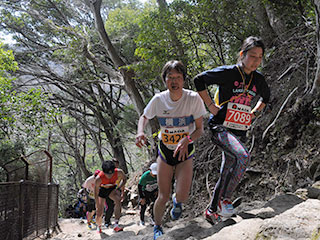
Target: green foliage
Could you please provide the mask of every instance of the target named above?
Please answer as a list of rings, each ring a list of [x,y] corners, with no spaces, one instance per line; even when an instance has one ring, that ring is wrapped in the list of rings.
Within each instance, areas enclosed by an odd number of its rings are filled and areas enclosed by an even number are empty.
[[[135,8],[130,7],[132,6],[126,6],[122,8],[117,8],[110,12],[107,20],[105,26],[107,32],[110,36],[114,43],[114,45],[119,51],[121,55],[125,57],[126,61],[129,63],[137,60],[134,54],[135,48],[135,44],[133,40],[138,34],[138,25],[137,23],[142,10]]]
[[[4,92],[6,90],[6,94],[2,94],[0,101],[1,104],[0,109],[0,128],[1,126],[0,134],[2,137],[6,136],[10,139],[10,135],[15,133],[15,131],[19,131],[24,133],[26,137],[30,138],[35,136],[39,134],[43,126],[50,123],[55,112],[53,109],[48,108],[46,101],[48,97],[41,90],[37,89],[30,89],[25,92],[16,92],[10,80],[0,84],[0,92]]]
[[[179,0],[175,0],[165,9],[145,8],[139,23],[140,30],[139,35],[136,39],[137,48],[135,54],[144,61],[140,62],[138,68],[140,74],[143,69],[149,73],[143,75],[143,79],[147,82],[151,82],[156,79],[164,63],[171,59],[178,59],[183,61],[187,66],[189,76],[192,77],[202,71],[219,65],[230,64],[235,64],[239,48],[243,39],[250,35],[258,35],[258,28],[253,15],[248,10],[245,1],[237,1],[237,11],[234,11],[234,1],[223,1],[201,0],[197,1]]]
[[[4,50],[0,44],[0,140],[0,148],[6,149],[7,152],[11,152],[7,149],[12,148],[12,151],[16,151],[15,143],[17,142],[19,146],[24,143],[28,142],[40,133],[41,129],[51,123],[52,118],[56,111],[49,108],[47,102],[48,96],[39,89],[32,88],[24,91],[19,91],[14,84],[15,79],[11,77],[10,72],[17,70],[17,62],[15,62],[12,52]],[[8,159],[7,156],[0,154],[0,159]]]
[[[18,140],[16,142],[8,141],[1,141],[0,144],[0,182],[6,181],[7,173],[7,169],[11,166],[6,166],[6,168],[3,168],[4,165],[16,159],[21,156],[24,152],[24,147],[22,142]],[[17,161],[10,164],[16,166],[13,168],[17,169],[15,168],[23,167],[22,163],[23,162]]]
[[[178,58],[175,48],[172,44],[172,40],[170,32],[175,26],[174,20],[168,13],[164,12],[160,12],[156,9],[152,8],[146,8],[141,16],[141,18],[139,21],[139,36],[135,40],[137,47],[135,54],[143,60],[135,68],[136,72],[139,73],[139,79],[141,79],[148,84],[151,82],[160,89],[161,83],[159,77],[162,67],[166,61]],[[155,79],[158,79],[158,82],[154,82]]]
[[[6,80],[5,78],[6,76],[8,71],[13,71],[17,70],[17,62],[14,61],[14,57],[12,51],[13,50],[7,50],[3,49],[3,45],[4,44],[0,43],[0,78],[1,82]]]
[[[265,3],[271,6],[278,16],[281,16],[281,19],[286,27],[286,29],[289,29],[294,28],[300,25],[309,24],[315,21],[315,19],[314,6],[313,1],[305,0],[264,0]]]

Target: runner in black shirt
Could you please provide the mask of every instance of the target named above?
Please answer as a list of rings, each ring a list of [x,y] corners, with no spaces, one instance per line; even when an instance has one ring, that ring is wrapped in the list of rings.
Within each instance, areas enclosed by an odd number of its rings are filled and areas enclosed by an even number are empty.
[[[219,216],[229,217],[233,215],[234,211],[231,200],[232,194],[243,176],[250,161],[250,154],[243,143],[245,139],[246,131],[250,128],[251,120],[257,116],[269,101],[270,91],[263,75],[256,70],[261,63],[264,52],[264,45],[262,41],[255,37],[248,37],[243,43],[237,65],[223,66],[202,73],[193,78],[196,88],[212,115],[209,122],[209,126],[213,134],[212,139],[214,143],[223,149],[222,157],[221,174],[215,187],[210,205],[204,214],[207,220],[214,223],[219,219]],[[207,87],[213,84],[219,85],[213,102],[207,91]],[[261,97],[252,110],[251,108],[252,100],[257,96]]]

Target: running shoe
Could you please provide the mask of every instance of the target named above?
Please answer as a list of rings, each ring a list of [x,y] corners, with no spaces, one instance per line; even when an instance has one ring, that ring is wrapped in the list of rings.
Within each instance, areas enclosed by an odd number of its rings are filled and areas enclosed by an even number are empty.
[[[111,222],[107,222],[109,223],[105,223],[105,227],[108,228],[110,225],[111,227]]]
[[[116,232],[124,231],[123,230],[123,228],[118,226],[115,226],[113,230]]]
[[[150,222],[150,223],[153,227],[155,224],[155,223],[153,219],[151,217]]]
[[[170,212],[170,213],[172,220],[176,220],[180,218],[182,213],[182,203],[177,203],[176,200],[175,193],[173,196],[173,207]]]
[[[87,225],[88,229],[92,230],[92,226],[89,222]]]
[[[209,223],[214,224],[219,223],[217,222],[221,221],[221,218],[219,214],[215,212],[210,211],[210,209],[206,209],[204,216],[205,214],[205,218]]]
[[[219,215],[223,216],[221,217],[226,217],[226,218],[230,217],[235,214],[234,208],[231,201],[230,201],[226,199],[219,201],[218,207],[218,211]]]
[[[139,225],[142,226],[146,225],[145,224],[145,222],[141,220],[140,221]]]
[[[155,240],[162,235],[163,235],[163,231],[161,227],[162,226],[156,225],[154,227],[154,238],[153,239]]]
[[[100,235],[102,233],[102,229],[101,226],[99,226],[97,227],[97,231]]]

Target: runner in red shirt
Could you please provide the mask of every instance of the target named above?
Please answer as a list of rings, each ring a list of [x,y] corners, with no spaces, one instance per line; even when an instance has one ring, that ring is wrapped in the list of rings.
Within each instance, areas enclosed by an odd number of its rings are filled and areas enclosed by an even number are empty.
[[[111,161],[105,161],[102,165],[102,170],[96,178],[95,183],[95,190],[96,212],[97,216],[96,217],[96,221],[98,228],[98,232],[101,233],[101,229],[102,217],[104,210],[105,202],[110,200],[114,202],[115,206],[114,210],[115,216],[115,220],[114,231],[118,232],[124,230],[118,225],[121,213],[121,189],[126,183],[127,177],[121,169],[115,168],[115,164]],[[119,182],[117,186],[117,179],[121,179],[120,184]]]

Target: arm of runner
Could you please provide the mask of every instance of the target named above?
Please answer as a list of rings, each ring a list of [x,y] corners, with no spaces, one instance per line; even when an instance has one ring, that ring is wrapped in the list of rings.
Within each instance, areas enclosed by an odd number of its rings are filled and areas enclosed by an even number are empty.
[[[254,113],[259,112],[259,113],[263,110],[266,105],[266,104],[261,101],[258,101],[256,105],[252,110],[251,113],[253,113],[252,118],[254,119],[256,116]]]
[[[142,198],[140,199],[145,198],[143,190],[142,191],[143,186],[140,184],[138,184],[138,189],[139,197]]]
[[[203,91],[199,91],[198,93],[206,105],[208,109],[213,115],[217,115],[218,111],[219,111],[219,107],[217,107],[215,103],[211,98],[209,95],[207,90],[201,90]]]
[[[94,196],[95,198],[96,206],[98,202],[98,196],[101,183],[101,179],[98,175],[95,180]]]
[[[135,141],[136,146],[138,146],[140,148],[145,145],[147,140],[145,135],[144,133],[144,129],[147,123],[148,123],[148,119],[143,115],[139,118],[138,127],[138,128]]]
[[[190,138],[192,142],[193,141],[197,139],[202,135],[204,130],[203,127],[203,118],[201,115],[201,117],[195,120],[195,124],[196,128],[194,132],[188,137],[188,136],[183,138],[178,144],[174,152],[173,157],[175,157],[179,151],[178,161],[183,161],[187,159],[188,155],[188,148],[189,140]]]
[[[120,174],[121,181],[119,185],[118,187],[117,185],[117,189],[121,192],[121,201],[123,201],[124,197],[124,189],[127,179],[126,174],[120,169],[121,171],[119,172]]]
[[[124,170],[119,169],[119,176],[121,179],[119,186],[117,186],[117,190],[118,188],[119,190],[123,188],[125,185],[127,181],[127,178],[124,172],[122,171]]]

